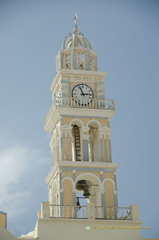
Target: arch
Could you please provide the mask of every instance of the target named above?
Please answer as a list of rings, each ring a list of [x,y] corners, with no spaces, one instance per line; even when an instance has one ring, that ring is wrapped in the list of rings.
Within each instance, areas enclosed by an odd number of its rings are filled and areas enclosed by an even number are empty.
[[[101,182],[99,178],[99,176],[98,178],[95,174],[89,173],[84,173],[80,174],[76,179],[75,184],[76,187],[76,183],[81,180],[85,180],[86,182],[89,193],[90,193],[89,200],[92,204],[93,202],[95,206],[101,206]]]
[[[72,129],[72,128],[69,124],[65,124],[61,126],[61,129]]]
[[[96,123],[99,129],[101,126],[101,124],[99,123],[100,122],[94,119],[91,120],[90,119],[87,123],[87,127],[90,125],[88,124],[95,123]]]
[[[84,124],[80,119],[76,118],[77,119],[72,119],[70,122],[70,126],[74,124],[78,125],[78,123],[81,128],[82,126],[83,128]]]
[[[104,193],[104,184],[107,180],[108,181],[112,182],[113,186],[113,191],[115,191],[115,185],[114,181],[110,178],[107,178],[103,180],[102,185],[102,189]]]
[[[76,118],[77,119],[73,119],[70,121],[70,125],[73,125],[72,130],[72,137],[73,135],[72,142],[72,151],[73,161],[81,161],[82,159],[82,142],[81,133],[81,129],[84,125],[84,124],[80,119]]]
[[[82,179],[87,180],[93,183],[94,184],[96,184],[96,182],[101,190],[101,182],[99,178],[94,174],[90,173],[83,173],[79,175],[76,179],[74,184],[75,184],[76,187],[76,183],[80,180],[84,180]]]
[[[62,180],[62,189],[63,187],[63,182],[66,180],[70,180],[72,182],[72,186],[73,190],[75,187],[75,183],[72,178],[68,177],[64,177]]]

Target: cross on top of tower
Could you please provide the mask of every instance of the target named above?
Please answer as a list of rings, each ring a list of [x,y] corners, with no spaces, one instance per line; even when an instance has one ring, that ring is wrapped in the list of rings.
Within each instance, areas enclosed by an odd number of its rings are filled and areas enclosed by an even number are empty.
[[[74,21],[75,27],[74,31],[77,30],[78,32],[77,20],[78,22],[78,16],[76,12],[75,15],[75,20]]]
[[[92,49],[90,44],[88,40],[83,36],[83,33],[82,35],[80,31],[79,33],[78,26],[78,16],[76,12],[75,16],[74,21],[75,28],[74,26],[73,32],[72,34],[68,34],[70,35],[66,37],[65,38],[62,45],[62,49],[67,49],[73,47],[79,47],[79,46],[83,48],[83,47],[86,48]]]

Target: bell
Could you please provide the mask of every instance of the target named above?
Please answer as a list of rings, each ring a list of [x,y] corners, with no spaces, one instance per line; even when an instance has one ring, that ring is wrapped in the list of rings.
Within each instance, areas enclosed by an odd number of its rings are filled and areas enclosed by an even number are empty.
[[[83,195],[85,198],[89,198],[90,194],[87,187],[86,189],[85,187]]]

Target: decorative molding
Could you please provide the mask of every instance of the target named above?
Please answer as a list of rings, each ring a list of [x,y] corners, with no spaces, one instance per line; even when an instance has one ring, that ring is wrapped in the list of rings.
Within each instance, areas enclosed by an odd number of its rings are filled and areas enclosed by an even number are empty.
[[[93,183],[94,184],[98,184],[99,188],[100,191],[101,189],[101,182],[99,178],[99,176],[98,178],[95,174],[91,173],[83,173],[79,175],[78,175],[77,179],[76,177],[75,186],[76,184],[79,180],[87,180]]]
[[[87,135],[83,134],[82,136],[82,140],[87,140],[88,142],[90,135]]]
[[[62,131],[63,130],[68,129],[66,130],[71,130],[72,128],[73,127],[67,124],[65,124],[61,126]]]
[[[99,123],[100,122],[94,119],[92,119],[88,121],[86,126],[89,127],[87,126],[91,123],[97,123],[99,129],[100,127],[101,129],[101,124]]]
[[[70,122],[70,126],[74,123],[80,123],[80,127],[84,127],[84,123],[78,118],[74,119],[73,118]]]
[[[112,182],[113,186],[113,191],[115,191],[115,185],[114,181],[110,178],[107,178],[103,180],[102,185],[103,191],[104,189],[104,184],[107,180],[108,181]]]
[[[100,127],[99,130],[101,132],[110,132],[111,130],[109,127],[105,126],[104,127]]]
[[[64,177],[62,180],[62,185],[63,187],[63,182],[66,180],[70,180],[72,183],[72,188],[75,188],[75,183],[72,178],[68,177]]]
[[[90,127],[87,126],[83,126],[82,129],[83,133],[84,131],[87,132],[89,131]]]

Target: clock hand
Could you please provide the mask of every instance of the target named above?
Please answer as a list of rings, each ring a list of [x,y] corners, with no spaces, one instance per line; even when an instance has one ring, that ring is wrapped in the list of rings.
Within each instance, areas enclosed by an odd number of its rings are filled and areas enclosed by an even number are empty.
[[[83,94],[86,95],[90,95],[91,96],[93,94],[85,93]]]
[[[83,90],[82,89],[80,85],[79,87],[82,93],[80,94],[84,96]]]

